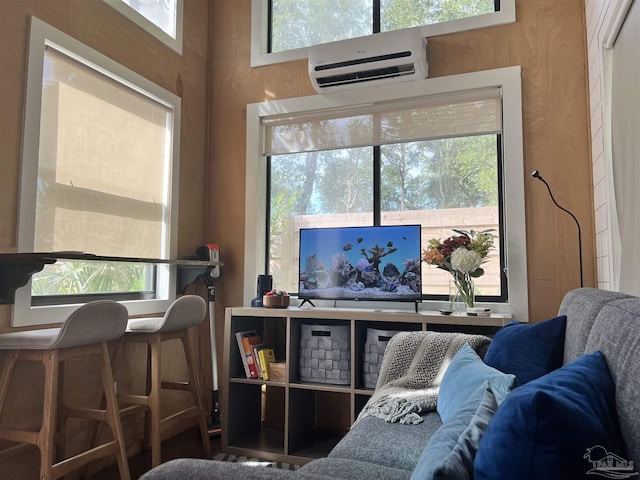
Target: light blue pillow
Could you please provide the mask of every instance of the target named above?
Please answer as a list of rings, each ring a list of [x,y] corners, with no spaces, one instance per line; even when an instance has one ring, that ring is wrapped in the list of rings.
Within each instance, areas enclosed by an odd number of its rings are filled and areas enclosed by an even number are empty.
[[[473,463],[480,441],[492,418],[497,408],[497,402],[486,380],[460,407],[454,416],[450,418],[433,434],[424,450],[412,475],[411,480],[464,480],[473,478]]]
[[[485,382],[489,384],[499,406],[517,383],[515,375],[503,373],[485,364],[471,346],[465,344],[454,356],[442,379],[437,402],[437,409],[443,423],[452,415],[473,392]]]

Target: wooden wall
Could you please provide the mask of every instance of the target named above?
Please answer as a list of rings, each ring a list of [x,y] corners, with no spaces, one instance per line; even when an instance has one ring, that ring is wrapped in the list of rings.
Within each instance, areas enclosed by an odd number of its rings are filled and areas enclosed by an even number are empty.
[[[0,112],[0,253],[16,252],[16,241],[23,113],[29,16],[35,16],[176,94],[182,98],[179,234],[178,257],[195,253],[196,248],[206,242],[205,235],[206,182],[202,174],[208,170],[208,145],[207,122],[209,105],[207,83],[208,57],[208,26],[209,0],[189,0],[185,1],[184,46],[181,56],[132,23],[101,0],[1,0],[0,5],[0,88],[2,103]],[[27,365],[16,373],[21,388],[10,396],[3,420],[14,424],[39,426],[39,400],[42,396],[40,369]],[[0,470],[6,478],[24,479],[38,478],[38,454],[33,450],[12,460],[0,454]],[[71,380],[75,392],[89,398],[99,395],[93,380],[98,379],[96,369],[91,365],[79,365],[71,369]],[[139,385],[141,370],[145,363],[144,352],[130,352],[120,375],[121,382]],[[74,425],[69,447],[74,448],[88,440],[86,426]],[[10,331],[11,306],[0,304],[0,333]],[[202,325],[199,346],[204,349],[203,371],[208,363],[208,325]],[[181,374],[185,363],[172,360],[174,347],[170,346],[167,357],[173,374]],[[137,436],[139,425],[127,426],[128,439]],[[199,289],[198,293],[206,296],[206,290]]]
[[[508,25],[429,39],[430,77],[436,77],[516,65],[522,66],[526,220],[527,228],[530,320],[539,321],[555,315],[564,293],[579,286],[577,231],[571,218],[554,207],[543,184],[528,176],[531,171],[537,168],[550,184],[559,203],[574,212],[582,225],[584,258],[585,286],[595,286],[595,252],[590,159],[589,114],[586,68],[585,25],[583,0],[516,0],[517,23]],[[245,106],[250,103],[314,94],[307,72],[307,61],[298,61],[256,68],[250,68],[250,0],[233,1],[214,0],[212,4],[212,56],[211,163],[207,236],[219,243],[225,267],[223,280],[219,288],[218,316],[222,315],[222,307],[242,304],[244,242],[245,124]]]
[[[315,94],[307,77],[306,60],[250,69],[250,0],[185,0],[184,52],[181,57],[134,26],[100,0],[3,0],[0,5],[0,88],[3,101],[0,116],[0,252],[12,252],[16,249],[17,213],[28,18],[31,13],[182,97],[183,103],[180,182],[179,256],[189,255],[206,241],[219,243],[224,266],[223,279],[216,290],[218,357],[221,353],[223,308],[242,303],[244,252],[245,141],[246,105],[250,103]],[[538,168],[549,182],[559,202],[576,214],[582,224],[585,280],[587,287],[596,284],[585,29],[583,0],[516,0],[517,23],[466,33],[430,38],[430,77],[517,65],[522,66],[525,173]],[[536,322],[554,315],[565,292],[578,286],[578,260],[575,226],[568,216],[553,206],[543,185],[527,175],[525,182],[530,318]],[[0,469],[12,478],[36,478],[33,455],[25,455],[17,460],[0,464]],[[17,406],[26,397],[38,397],[37,372],[24,371],[23,397],[11,401]],[[11,306],[0,305],[0,332],[10,331]],[[75,376],[78,384],[92,373],[81,369]],[[18,418],[31,419],[36,413],[26,407]],[[206,330],[200,336],[200,346],[206,350]]]

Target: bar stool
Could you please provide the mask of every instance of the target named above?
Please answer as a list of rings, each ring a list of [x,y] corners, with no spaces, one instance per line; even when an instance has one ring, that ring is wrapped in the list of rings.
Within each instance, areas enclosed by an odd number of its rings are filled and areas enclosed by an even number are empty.
[[[42,362],[44,369],[44,392],[42,422],[39,432],[0,427],[0,439],[35,445],[40,451],[40,480],[55,480],[80,467],[100,458],[116,455],[121,479],[130,480],[130,475],[114,387],[112,370],[107,342],[122,337],[127,324],[128,312],[124,306],[114,301],[100,300],[83,305],[70,315],[60,328],[55,328],[0,334],[0,350],[4,351],[5,359],[0,376],[0,416],[4,408],[16,364],[20,361]],[[70,359],[97,355],[99,362],[105,401],[104,409],[80,407],[67,405],[63,394],[65,362]],[[114,439],[101,445],[90,448],[69,458],[65,458],[65,438],[66,422],[67,418],[81,418],[109,424]],[[56,432],[59,436],[56,443]]]
[[[145,407],[145,444],[151,446],[152,468],[161,463],[161,443],[167,433],[179,427],[198,425],[207,458],[212,458],[205,411],[202,401],[202,392],[195,360],[187,334],[189,328],[199,324],[203,321],[206,311],[206,302],[198,295],[186,295],[174,300],[162,318],[149,318],[129,319],[125,335],[121,338],[119,351],[116,360],[116,366],[123,348],[127,343],[141,343],[147,345],[146,395],[137,395],[121,392],[117,394],[119,405],[141,406]],[[163,381],[161,367],[161,343],[174,339],[180,339],[182,344],[187,364],[189,379],[184,382]],[[161,409],[161,389],[190,391],[194,404],[163,419]],[[121,415],[135,412],[135,408],[127,407],[121,409]]]

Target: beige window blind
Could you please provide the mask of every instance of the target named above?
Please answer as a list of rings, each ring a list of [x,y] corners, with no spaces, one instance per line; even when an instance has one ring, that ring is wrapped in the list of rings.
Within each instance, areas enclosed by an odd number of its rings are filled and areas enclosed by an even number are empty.
[[[458,93],[450,95],[427,96],[404,102],[380,103],[342,109],[327,110],[305,114],[272,116],[262,119],[265,134],[264,155],[274,155],[357,147],[462,136],[501,133],[501,97],[499,88]]]

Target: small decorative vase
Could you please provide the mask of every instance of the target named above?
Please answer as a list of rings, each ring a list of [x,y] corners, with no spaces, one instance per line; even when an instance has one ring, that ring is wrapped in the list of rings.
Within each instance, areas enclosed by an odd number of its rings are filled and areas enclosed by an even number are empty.
[[[452,277],[450,281],[450,291],[449,295],[450,299],[450,310],[456,312],[466,312],[467,308],[474,308],[474,279],[468,274],[453,270],[455,271],[451,271]]]

